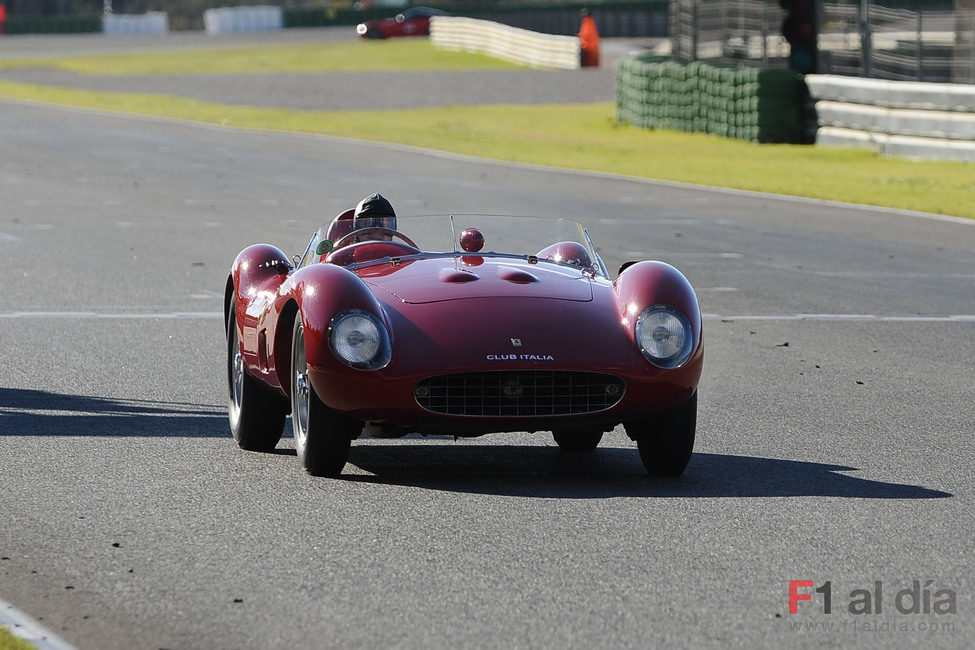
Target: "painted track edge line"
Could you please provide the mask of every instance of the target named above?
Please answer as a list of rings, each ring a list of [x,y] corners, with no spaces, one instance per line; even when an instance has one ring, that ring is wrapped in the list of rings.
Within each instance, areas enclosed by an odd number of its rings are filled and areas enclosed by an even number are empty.
[[[545,170],[601,178],[629,181],[661,186],[748,197],[773,199],[782,201],[866,211],[875,211],[948,223],[975,225],[975,219],[888,207],[805,197],[658,179],[608,172],[595,171],[487,158],[409,145],[298,131],[238,127],[188,119],[133,113],[103,109],[73,106],[44,101],[5,97],[0,94],[0,102],[27,104],[94,114],[119,116],[132,119],[145,119],[193,126],[215,130],[232,130],[255,133],[278,134],[317,138],[339,142],[360,144],[406,152],[413,152],[446,159],[496,164],[534,170]]]
[[[55,311],[16,311],[12,312],[0,312],[0,320],[13,319],[74,319],[78,320],[97,319],[119,320],[132,319],[200,320],[213,320],[222,319],[223,315],[219,312],[116,312],[70,311],[59,312]]]
[[[975,314],[935,315],[892,315],[870,314],[815,314],[811,313],[801,314],[725,314],[703,313],[701,319],[709,321],[725,321],[729,322],[740,321],[799,322],[854,322],[877,323],[910,323],[915,322],[938,323],[975,323]]]
[[[0,598],[0,624],[4,625],[15,637],[22,639],[32,644],[39,650],[76,650],[74,646],[68,643],[50,631],[37,621],[2,598]]]

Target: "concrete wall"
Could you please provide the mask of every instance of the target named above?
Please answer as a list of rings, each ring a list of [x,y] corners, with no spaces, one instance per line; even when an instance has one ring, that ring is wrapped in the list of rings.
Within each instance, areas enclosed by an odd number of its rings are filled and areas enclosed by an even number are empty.
[[[107,35],[148,34],[155,35],[169,33],[168,13],[162,12],[149,12],[141,15],[125,14],[107,14],[102,19],[102,31]]]
[[[431,43],[438,48],[482,53],[498,58],[541,68],[576,69],[580,67],[580,43],[578,37],[543,34],[479,19],[445,16],[434,16],[431,20]]]
[[[959,160],[975,163],[975,85],[893,81],[829,75],[806,75],[805,80],[815,104],[818,123],[816,143],[821,145],[869,147],[882,154],[916,158]]]
[[[244,6],[213,9],[209,9],[204,12],[204,26],[206,33],[211,34],[264,31],[283,29],[283,12],[281,7],[271,6]]]

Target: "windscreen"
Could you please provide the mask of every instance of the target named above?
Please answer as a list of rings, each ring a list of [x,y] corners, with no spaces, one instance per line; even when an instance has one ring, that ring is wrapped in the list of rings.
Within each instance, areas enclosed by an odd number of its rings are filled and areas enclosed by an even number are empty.
[[[540,259],[563,265],[576,266],[603,276],[607,275],[605,268],[595,251],[584,228],[576,221],[559,218],[460,214],[456,215],[399,216],[396,229],[405,239],[393,237],[393,240],[413,245],[424,253],[442,254],[515,256],[524,258],[535,256]],[[302,260],[302,266],[320,261],[322,253],[337,242],[328,240],[329,224],[324,224],[314,235]]]

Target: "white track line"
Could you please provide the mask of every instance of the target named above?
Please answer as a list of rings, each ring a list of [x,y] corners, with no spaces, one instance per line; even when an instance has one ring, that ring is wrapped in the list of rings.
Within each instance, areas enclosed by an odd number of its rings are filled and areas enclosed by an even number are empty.
[[[868,314],[754,314],[724,315],[707,313],[702,315],[704,320],[736,321],[817,321],[840,322],[882,322],[886,323],[907,322],[925,322],[929,323],[950,322],[975,322],[975,315],[971,314],[955,315],[890,315]]]
[[[75,320],[106,319],[118,320],[131,319],[211,320],[218,320],[224,318],[220,312],[112,312],[72,311],[58,312],[54,311],[18,311],[14,312],[0,312],[0,319],[40,319],[44,320],[67,319]]]
[[[12,604],[0,598],[0,623],[10,631],[14,636],[26,640],[39,650],[75,650],[75,647],[60,638],[31,617],[15,608]]]

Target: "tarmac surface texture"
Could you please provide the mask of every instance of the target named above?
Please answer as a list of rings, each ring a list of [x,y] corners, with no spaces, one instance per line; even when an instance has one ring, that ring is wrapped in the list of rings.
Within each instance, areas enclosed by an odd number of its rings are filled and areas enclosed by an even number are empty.
[[[408,148],[297,134],[255,131],[0,100],[0,584],[0,597],[81,649],[322,647],[541,648],[975,647],[975,462],[975,221],[494,162]],[[290,432],[270,454],[241,452],[228,432],[223,292],[229,267],[240,249],[261,241],[301,253],[315,228],[376,190],[389,197],[400,214],[489,213],[573,217],[585,223],[610,270],[630,259],[661,259],[681,269],[697,291],[704,317],[705,358],[695,451],[684,477],[668,480],[648,478],[633,442],[617,427],[591,455],[561,453],[547,432],[452,438],[357,439],[341,479],[313,479],[299,468]],[[76,41],[21,40],[45,52]],[[599,345],[580,332],[580,345]]]

